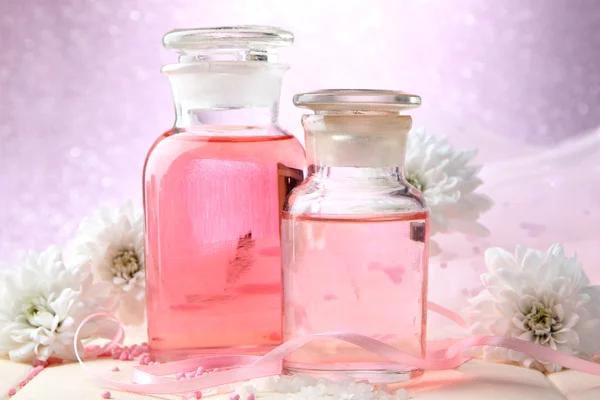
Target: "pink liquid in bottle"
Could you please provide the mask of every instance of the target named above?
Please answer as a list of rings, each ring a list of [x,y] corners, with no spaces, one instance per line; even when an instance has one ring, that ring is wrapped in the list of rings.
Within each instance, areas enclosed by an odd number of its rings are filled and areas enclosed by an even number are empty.
[[[304,150],[295,138],[280,128],[277,121],[282,76],[288,67],[278,55],[278,49],[291,45],[294,35],[275,27],[245,25],[210,28],[175,29],[163,37],[163,46],[178,53],[178,63],[163,66],[162,71],[170,80],[175,108],[175,128],[160,137],[149,152],[144,169],[144,195],[146,238],[147,317],[149,344],[152,355],[162,360],[182,359],[198,355],[261,354],[280,344],[282,339],[282,319],[280,218],[286,195],[303,178]]]
[[[284,214],[282,224],[285,320],[284,339],[306,334],[343,331],[362,334],[379,340],[417,357],[424,356],[426,313],[427,266],[426,251],[427,212],[416,212],[394,217],[337,219],[318,216]],[[413,377],[421,373],[408,366],[402,368],[355,345],[334,339],[318,339],[307,344],[286,358],[285,367],[287,371],[329,375],[338,372],[351,373],[355,378],[379,381],[398,381],[398,373]]]
[[[145,170],[145,181],[147,300],[149,345],[153,354],[160,359],[178,359],[198,354],[249,353],[263,353],[281,343],[281,270],[279,229],[281,208],[286,195],[302,178],[304,150],[293,136],[269,136],[258,128],[245,128],[243,136],[237,129],[228,137],[219,126],[220,136],[210,136],[210,126],[203,132],[168,132],[157,141],[147,159]]]

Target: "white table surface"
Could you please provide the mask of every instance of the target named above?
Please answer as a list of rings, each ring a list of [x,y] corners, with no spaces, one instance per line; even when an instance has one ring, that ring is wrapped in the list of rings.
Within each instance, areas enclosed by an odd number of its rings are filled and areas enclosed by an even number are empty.
[[[573,371],[565,371],[548,375],[535,371],[512,365],[494,364],[478,360],[474,360],[455,370],[426,372],[423,378],[418,382],[405,387],[412,399],[424,400],[600,400],[600,377],[594,376]],[[49,399],[72,400],[99,400],[103,391],[110,390],[113,400],[123,399],[152,400],[161,399],[184,399],[184,396],[152,396],[127,393],[104,387],[92,378],[76,363],[69,363],[46,368],[28,384],[14,395],[11,400],[42,400]],[[128,382],[132,367],[139,364],[135,361],[120,361],[109,358],[85,362],[92,369],[111,378]],[[16,387],[19,382],[32,367],[4,359],[0,359],[0,399],[8,398],[7,392],[10,387]],[[142,330],[128,332],[129,343],[138,343],[144,340]],[[257,399],[265,399],[280,400],[286,397],[280,394],[257,392]],[[203,396],[212,400],[228,399],[226,395]],[[119,366],[120,372],[110,371],[114,366]]]

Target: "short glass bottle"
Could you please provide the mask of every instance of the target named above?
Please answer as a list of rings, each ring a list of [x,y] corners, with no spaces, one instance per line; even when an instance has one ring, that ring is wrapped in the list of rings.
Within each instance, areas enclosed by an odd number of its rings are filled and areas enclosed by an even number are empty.
[[[279,62],[277,50],[293,43],[292,33],[269,27],[239,26],[169,31],[163,39],[164,47],[179,52],[179,64],[164,66],[162,72],[169,77],[175,102],[176,119],[174,127],[158,138],[147,156],[144,171],[144,196],[146,235],[147,303],[148,334],[151,353],[161,360],[179,359],[199,354],[263,353],[280,344],[282,339],[281,263],[280,256],[280,214],[286,195],[303,178],[304,149],[297,139],[279,127],[277,120],[281,81],[287,65]]]
[[[397,91],[367,90],[326,90],[295,95],[294,102],[297,106],[313,110],[316,115],[304,115],[302,120],[305,131],[308,171],[307,179],[292,191],[285,206],[282,221],[282,253],[284,284],[284,340],[307,334],[344,331],[362,334],[379,340],[417,357],[425,356],[426,311],[429,222],[429,213],[422,194],[408,183],[403,173],[406,138],[412,124],[411,117],[399,112],[420,106],[420,97]],[[315,375],[346,375],[375,382],[401,382],[421,375],[423,371],[394,364],[354,345],[334,339],[317,339],[286,357],[283,369],[288,373],[307,373]]]

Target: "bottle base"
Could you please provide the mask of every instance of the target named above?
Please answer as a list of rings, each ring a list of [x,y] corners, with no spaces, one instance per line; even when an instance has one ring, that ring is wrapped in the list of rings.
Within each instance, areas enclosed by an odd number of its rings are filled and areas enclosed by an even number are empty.
[[[330,365],[316,366],[297,363],[292,363],[286,362],[283,366],[283,373],[289,375],[297,375],[301,374],[308,375],[318,378],[338,379],[343,378],[351,378],[360,381],[365,380],[372,384],[388,384],[408,382],[419,378],[423,375],[424,371],[419,369],[413,369],[409,367],[405,369],[398,369],[398,365],[390,364],[384,365],[379,364],[375,367],[371,364],[368,368],[366,364],[361,367],[360,363],[351,366],[346,365],[342,366]]]
[[[164,362],[176,361],[181,360],[199,357],[219,356],[230,355],[247,355],[262,356],[275,348],[280,344],[276,344],[272,345],[250,346],[220,347],[222,348],[199,348],[177,349],[153,349],[151,345],[149,354],[157,361]]]

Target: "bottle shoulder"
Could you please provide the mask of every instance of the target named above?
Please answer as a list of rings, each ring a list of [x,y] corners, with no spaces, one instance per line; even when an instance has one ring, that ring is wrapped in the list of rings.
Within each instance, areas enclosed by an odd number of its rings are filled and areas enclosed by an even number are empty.
[[[359,215],[369,215],[373,214],[379,216],[390,214],[398,214],[420,212],[427,212],[428,208],[423,196],[417,189],[402,181],[388,182],[384,184],[378,183],[351,186],[340,184],[328,184],[310,177],[292,191],[284,207],[284,211],[294,215],[303,214],[344,215],[354,216]]]
[[[304,169],[304,148],[297,138],[273,125],[270,129],[253,129],[249,131],[240,129],[220,129],[218,133],[210,127],[204,127],[201,132],[198,128],[193,131],[183,130],[171,130],[160,136],[151,147],[146,157],[144,173],[160,174],[166,172],[174,164],[193,163],[203,160],[220,160],[234,162],[263,163],[281,163],[291,168]]]

